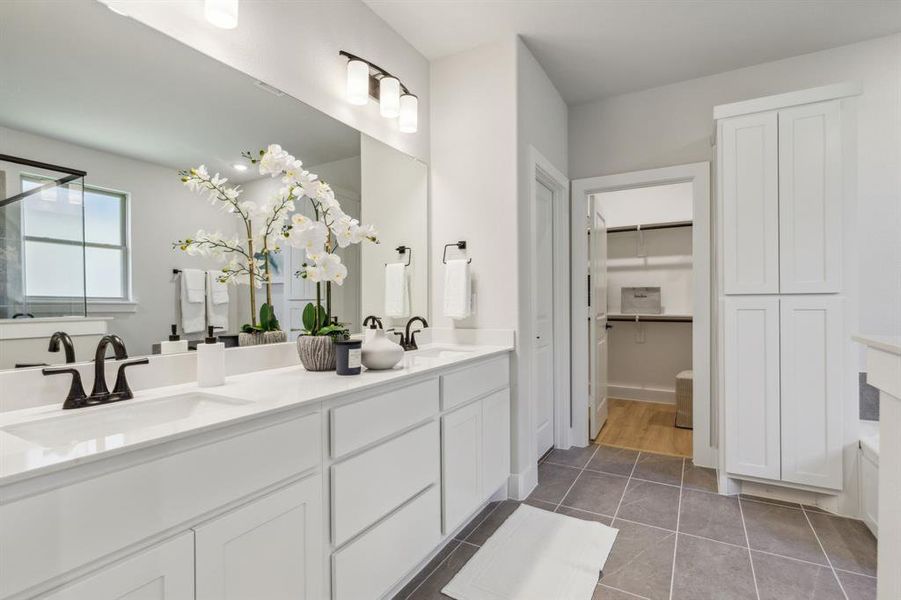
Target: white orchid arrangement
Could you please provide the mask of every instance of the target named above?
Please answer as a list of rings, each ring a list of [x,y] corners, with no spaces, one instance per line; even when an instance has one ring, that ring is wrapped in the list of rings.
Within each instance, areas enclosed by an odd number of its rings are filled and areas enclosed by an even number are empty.
[[[373,226],[364,226],[343,212],[330,186],[302,167],[303,163],[274,143],[254,157],[247,151],[242,155],[258,168],[260,174],[281,178],[282,187],[273,195],[259,203],[240,199],[242,192],[239,186],[226,186],[228,180],[216,174],[211,176],[203,165],[180,173],[183,183],[194,192],[207,193],[210,201],[239,216],[243,220],[245,240],[237,236],[227,237],[217,232],[198,231],[192,238],[177,241],[173,246],[190,254],[218,257],[228,260],[219,277],[220,282],[250,284],[251,324],[244,329],[270,331],[280,328],[272,306],[270,260],[271,255],[280,252],[282,243],[304,249],[307,260],[295,274],[316,283],[316,302],[308,305],[303,312],[304,325],[309,335],[333,335],[346,331],[339,323],[331,321],[331,284],[341,285],[348,274],[335,250],[365,241],[378,243],[377,234]],[[266,302],[261,308],[259,325],[256,318],[256,288],[266,287]],[[307,198],[312,204],[314,219],[295,212],[297,203]],[[325,283],[325,307],[322,303],[322,287]]]

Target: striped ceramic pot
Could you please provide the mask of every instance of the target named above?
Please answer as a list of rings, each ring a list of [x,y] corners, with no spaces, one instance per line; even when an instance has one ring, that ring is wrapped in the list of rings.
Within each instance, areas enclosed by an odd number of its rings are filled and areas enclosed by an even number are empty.
[[[336,348],[332,336],[318,336],[302,335],[297,338],[297,350],[302,364],[307,371],[332,371],[336,369]]]

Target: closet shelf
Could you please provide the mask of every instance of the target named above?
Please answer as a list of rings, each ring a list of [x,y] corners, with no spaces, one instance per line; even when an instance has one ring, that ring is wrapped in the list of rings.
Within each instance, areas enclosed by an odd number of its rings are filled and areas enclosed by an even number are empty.
[[[607,314],[607,321],[624,322],[635,322],[638,316],[638,322],[693,322],[692,315],[676,314]]]
[[[644,225],[640,225],[613,227],[609,227],[606,232],[610,233],[636,231],[640,230],[642,231],[664,229],[689,227],[693,227],[693,221],[678,221],[674,222],[656,223],[651,223]]]

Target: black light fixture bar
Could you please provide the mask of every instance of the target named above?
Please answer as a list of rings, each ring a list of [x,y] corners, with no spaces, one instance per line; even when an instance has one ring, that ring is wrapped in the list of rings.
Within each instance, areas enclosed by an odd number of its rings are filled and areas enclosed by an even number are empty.
[[[389,77],[397,79],[400,84],[402,94],[413,95],[400,79],[383,68],[370,61],[343,50],[340,50],[339,55],[344,56],[349,61],[353,60],[365,63],[370,67],[369,96],[376,100],[379,100],[379,82],[382,78]]]

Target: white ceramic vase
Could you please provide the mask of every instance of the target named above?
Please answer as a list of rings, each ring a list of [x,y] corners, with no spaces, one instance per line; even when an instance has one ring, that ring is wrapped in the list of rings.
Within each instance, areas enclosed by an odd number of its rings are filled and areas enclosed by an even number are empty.
[[[377,329],[375,330],[368,330],[362,345],[362,363],[367,369],[376,370],[382,370],[391,369],[403,359],[404,351],[400,345],[391,340],[383,329]]]

